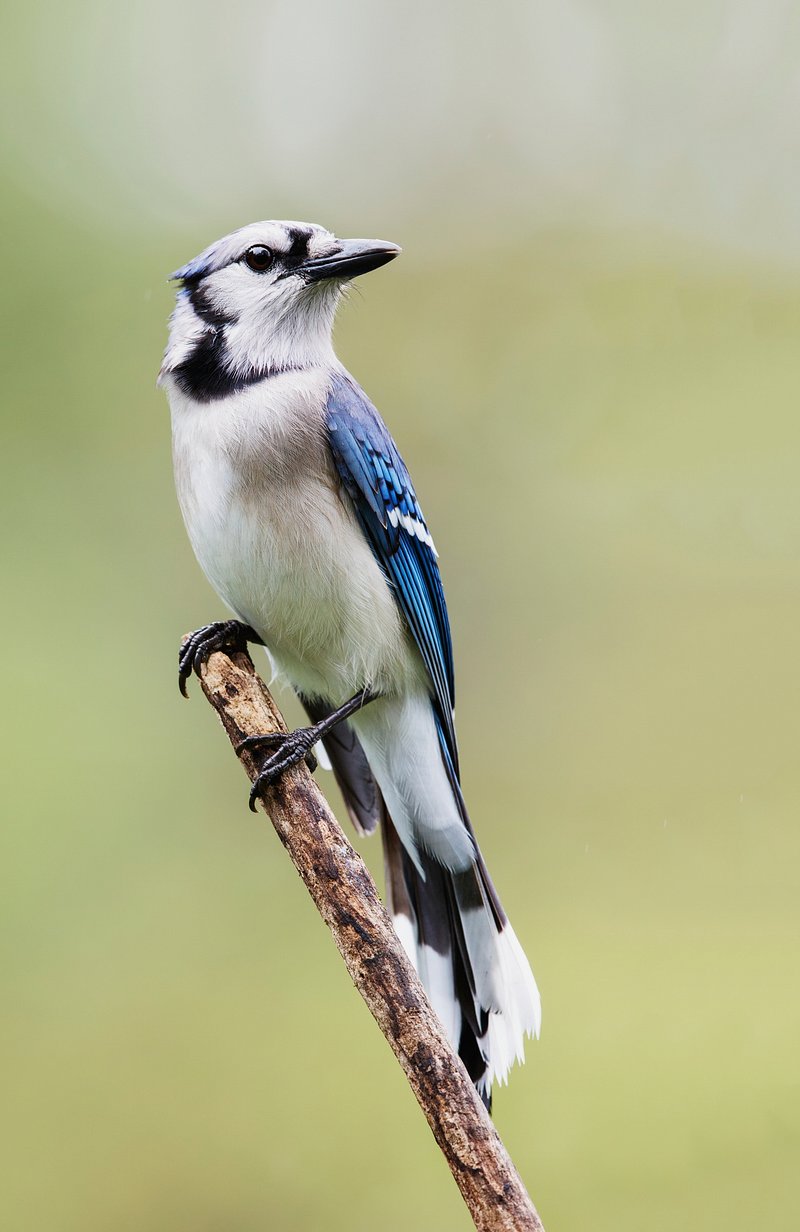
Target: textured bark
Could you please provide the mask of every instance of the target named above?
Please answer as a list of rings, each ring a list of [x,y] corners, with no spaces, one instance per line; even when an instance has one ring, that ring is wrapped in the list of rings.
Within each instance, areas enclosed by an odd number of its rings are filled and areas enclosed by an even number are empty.
[[[402,1067],[466,1203],[476,1227],[489,1232],[543,1232],[543,1226],[517,1172],[460,1059],[455,1055],[395,932],[369,871],[346,837],[305,765],[300,763],[264,794],[266,811],[334,939],[351,976]],[[212,654],[200,673],[203,691],[218,714],[234,746],[246,736],[286,730],[285,723],[247,654]],[[262,756],[243,752],[240,759],[252,781]]]

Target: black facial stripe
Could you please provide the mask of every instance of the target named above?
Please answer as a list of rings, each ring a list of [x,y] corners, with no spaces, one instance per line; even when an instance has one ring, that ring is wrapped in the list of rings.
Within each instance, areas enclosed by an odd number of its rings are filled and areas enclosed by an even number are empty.
[[[198,281],[186,286],[190,301],[197,316],[207,324],[218,330],[227,325],[235,323],[236,318],[227,314],[212,304],[210,297],[202,282]]]
[[[288,252],[279,254],[286,264],[296,264],[308,257],[308,245],[313,232],[308,228],[288,228],[288,235],[290,242]]]
[[[288,250],[276,250],[276,262],[281,270],[277,278],[282,279],[296,274],[308,257],[308,246],[313,233],[310,229],[296,228],[288,228],[287,234],[290,242]]]
[[[194,311],[207,327],[185,360],[173,370],[173,375],[181,390],[198,402],[206,403],[219,400],[286,371],[297,371],[296,367],[253,369],[244,374],[232,373],[229,363],[229,354],[225,336],[225,327],[235,323],[237,318],[216,307],[203,283],[207,273],[183,280],[183,289],[188,296]],[[293,227],[287,230],[289,245],[288,251],[275,250],[276,264],[282,271],[278,278],[293,274],[308,257],[308,245],[313,233],[312,229]]]
[[[208,403],[227,397],[252,385],[289,371],[297,371],[295,367],[254,369],[243,374],[233,373],[229,368],[227,346],[221,329],[207,330],[183,362],[173,370],[173,375],[181,390],[197,402]]]
[[[308,257],[308,246],[314,232],[311,228],[290,227],[286,232],[289,243],[288,249],[273,248],[276,266],[282,269],[281,277],[294,273],[297,269]],[[181,280],[183,289],[189,294],[197,315],[210,324],[229,324],[234,318],[230,318],[211,305],[203,288],[203,283],[206,277],[217,272],[219,267],[211,269],[204,269]],[[244,262],[245,253],[233,258],[227,264]]]
[[[182,391],[194,399],[204,402],[223,396],[220,379],[226,372],[224,361],[226,345],[220,329],[206,331],[187,357],[174,371],[174,377]]]

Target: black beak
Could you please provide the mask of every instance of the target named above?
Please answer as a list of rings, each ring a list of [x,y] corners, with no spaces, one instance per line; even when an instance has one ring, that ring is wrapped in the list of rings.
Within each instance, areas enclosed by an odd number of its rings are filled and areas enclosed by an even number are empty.
[[[379,240],[350,239],[338,241],[339,250],[323,257],[313,258],[304,261],[301,268],[307,282],[311,283],[329,279],[348,280],[382,266],[395,258],[402,251],[397,245]]]

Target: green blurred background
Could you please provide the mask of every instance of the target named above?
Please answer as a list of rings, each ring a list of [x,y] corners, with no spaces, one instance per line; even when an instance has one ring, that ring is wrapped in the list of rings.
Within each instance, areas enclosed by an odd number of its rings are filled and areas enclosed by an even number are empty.
[[[180,633],[224,612],[193,561],[173,496],[166,401],[154,386],[172,294],[165,275],[219,234],[259,217],[295,217],[403,243],[403,260],[359,284],[338,323],[338,350],[388,418],[412,470],[440,550],[454,629],[465,788],[486,856],[544,992],[544,1036],[496,1099],[496,1121],[551,1232],[799,1226],[798,738],[800,194],[800,13],[783,0],[641,6],[623,0],[493,4],[167,3],[10,5],[0,55],[4,353],[2,843],[2,1227],[23,1232],[213,1232],[466,1229],[470,1222],[414,1102],[269,825],[246,811],[246,783],[197,688],[181,702],[174,675]],[[379,876],[376,843],[358,843]]]

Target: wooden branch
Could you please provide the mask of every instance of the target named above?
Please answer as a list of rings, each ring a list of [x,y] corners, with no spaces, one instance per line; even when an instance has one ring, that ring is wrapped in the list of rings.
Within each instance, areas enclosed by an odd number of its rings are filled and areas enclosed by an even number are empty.
[[[332,935],[354,982],[399,1061],[467,1205],[476,1228],[490,1232],[544,1232],[540,1219],[506,1150],[459,1058],[455,1055],[398,938],[365,863],[351,845],[304,764],[287,772],[265,795],[265,807],[278,834]],[[201,669],[201,688],[218,714],[234,746],[246,736],[288,729],[247,654],[216,652]],[[257,774],[258,763],[245,750],[240,758],[252,781]]]

